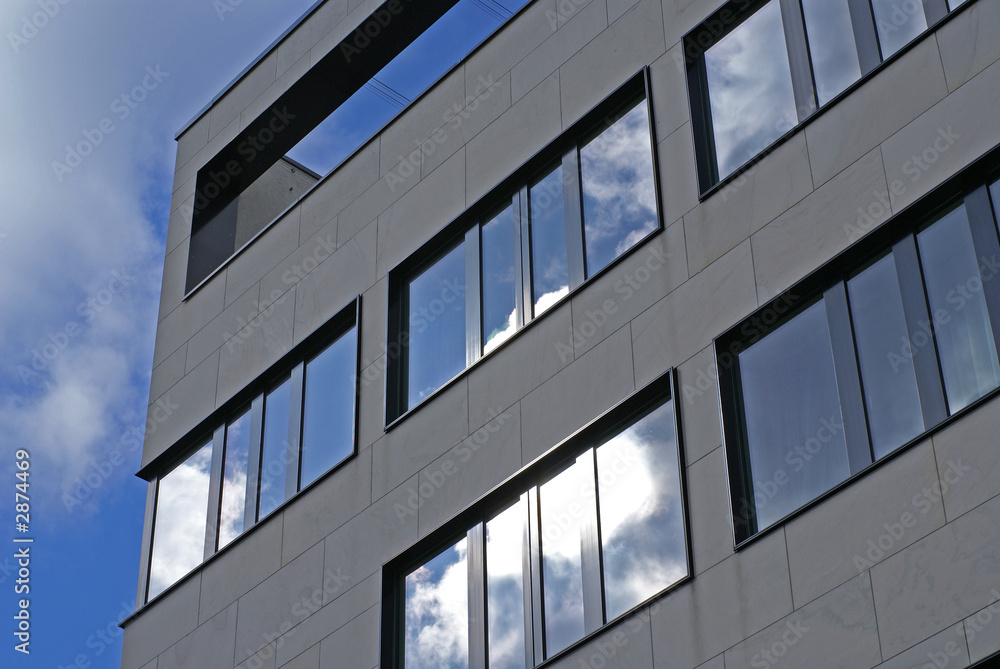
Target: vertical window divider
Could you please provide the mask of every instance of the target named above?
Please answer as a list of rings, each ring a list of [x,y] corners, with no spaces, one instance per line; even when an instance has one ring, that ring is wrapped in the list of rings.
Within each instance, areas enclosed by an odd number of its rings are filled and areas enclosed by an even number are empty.
[[[870,0],[848,0],[848,4],[862,77],[874,70],[881,62],[881,55]]]
[[[585,529],[584,535],[585,547],[585,555],[589,554],[589,560],[593,566],[589,575],[587,568],[587,559],[584,560],[585,596],[585,619],[597,621],[598,628],[605,623],[605,609],[604,572],[600,515],[600,497],[599,474],[596,447],[590,449],[590,460],[593,471],[594,499],[593,506],[594,510],[593,519]],[[593,581],[596,577],[596,582],[591,584],[589,593],[586,585],[588,577]],[[592,609],[596,607],[595,611],[586,614],[588,606]]]
[[[698,174],[699,189],[702,193],[719,181],[718,163],[716,153],[714,127],[708,90],[707,70],[704,56],[705,50],[692,36],[682,41],[682,47],[686,53],[690,50],[699,55],[695,57],[687,56],[686,76],[690,92],[689,101],[693,134],[696,141],[696,158]]]
[[[524,235],[521,231],[527,226],[527,217],[521,203],[526,196],[526,187],[522,187],[512,195],[512,218],[513,222],[512,231],[514,238],[515,323],[516,330],[520,330],[529,319],[528,315],[527,306],[531,302],[528,296],[530,289],[530,282],[525,281],[526,272],[524,266],[529,255],[524,254],[523,243]]]
[[[216,552],[218,539],[218,528],[221,511],[221,497],[224,474],[224,465],[226,446],[226,424],[224,420],[214,431],[207,514],[204,551],[204,560],[208,559]]]
[[[264,393],[258,395],[253,399],[251,407],[251,416],[246,493],[244,512],[244,532],[255,525],[257,519],[258,503],[258,496],[262,451],[262,447],[264,403]]]
[[[147,600],[151,561],[152,538],[157,499],[159,477],[153,477],[147,485],[145,511],[143,524],[139,575],[136,598],[136,609],[140,608]]]
[[[566,228],[568,283],[571,292],[586,281],[586,260],[583,229],[582,195],[578,148],[575,143],[572,148],[563,154],[562,161],[564,208]]]
[[[298,491],[301,455],[300,450],[301,444],[302,422],[304,395],[304,376],[305,362],[300,362],[291,370],[290,381],[289,422],[285,456],[286,460],[284,500],[288,499]]]
[[[530,594],[526,594],[526,599],[530,597],[531,644],[526,643],[528,656],[534,654],[534,661],[528,667],[541,662],[545,659],[544,632],[544,614],[542,597],[543,585],[542,581],[540,516],[539,501],[539,486],[532,486],[528,492],[528,506],[529,510],[527,528],[529,535],[528,555],[525,559],[530,562],[529,574],[531,583]]]
[[[530,511],[530,501],[531,496],[530,491],[522,494],[518,501],[522,512],[528,514],[523,518],[522,539],[522,585],[524,618],[525,650],[525,667],[533,667],[535,663],[535,633],[533,604],[534,580],[532,562],[532,549]]]
[[[484,522],[479,522],[467,531],[468,600],[469,604],[468,628],[469,640],[468,651],[469,669],[486,669],[487,647],[487,626],[486,573],[485,526]]]
[[[911,346],[917,333],[924,331],[925,335],[932,337],[933,324],[928,310],[927,301],[923,286],[915,240],[911,233],[892,246],[892,253],[898,278],[907,333]],[[911,360],[917,380],[917,388],[925,430],[933,427],[947,418],[948,413],[938,356],[936,350],[934,355],[912,355]]]
[[[990,320],[994,343],[1000,354],[1000,286],[997,275],[987,279],[982,275],[984,265],[991,263],[995,265],[1000,264],[1000,243],[997,236],[997,227],[994,217],[987,186],[981,185],[966,195],[964,199],[978,264],[982,288]]]
[[[467,230],[465,234],[465,277],[466,287],[465,291],[466,309],[466,367],[470,366],[482,356],[482,332],[483,324],[482,308],[481,261],[481,234],[482,222],[478,222]]]
[[[928,28],[932,28],[936,23],[946,17],[948,12],[947,0],[923,0],[923,7]]]
[[[845,285],[843,281],[838,281],[835,285],[824,292],[824,300],[830,331],[836,377],[848,454],[849,469],[852,475],[866,468],[874,461],[867,426],[866,412],[862,395],[859,370]]]
[[[814,113],[818,108],[805,27],[800,0],[780,0],[780,10],[790,68],[798,122],[802,122]]]
[[[534,319],[533,310],[534,306],[531,261],[531,222],[529,216],[529,186],[526,184],[520,188],[514,212],[515,219],[517,223],[519,236],[518,245],[519,253],[517,257],[521,289],[519,294],[522,307],[517,317],[522,320],[522,326]]]

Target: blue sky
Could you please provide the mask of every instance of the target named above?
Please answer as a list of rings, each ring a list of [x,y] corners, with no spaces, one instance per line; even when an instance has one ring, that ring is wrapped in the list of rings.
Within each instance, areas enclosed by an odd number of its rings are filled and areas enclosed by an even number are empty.
[[[121,634],[117,624],[134,606],[146,485],[133,475],[139,466],[176,145],[173,135],[310,6],[315,0],[195,0],[151,1],[7,0],[0,7],[0,147],[0,429],[0,544],[0,617],[6,620],[0,664],[5,667],[118,669],[121,657]],[[385,80],[412,99],[429,83],[413,75],[427,59],[449,66],[497,25],[498,20],[458,7],[459,41],[437,35],[409,52],[406,62],[386,70]],[[15,537],[30,537],[30,656],[15,651],[16,582]],[[30,532],[21,535],[15,528],[15,453],[21,448],[30,452]],[[331,168],[351,147],[325,145],[300,147],[321,172]],[[376,129],[354,125],[346,115],[338,130],[358,141]],[[524,0],[502,0],[509,12]]]

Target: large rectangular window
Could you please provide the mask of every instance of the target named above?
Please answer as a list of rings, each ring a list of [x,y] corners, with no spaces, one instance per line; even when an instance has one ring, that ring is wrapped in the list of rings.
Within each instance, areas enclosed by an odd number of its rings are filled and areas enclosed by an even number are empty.
[[[923,434],[1000,387],[1000,284],[994,280],[1000,267],[1000,242],[987,188],[980,186],[931,219],[910,223],[889,247],[851,251],[832,273],[842,277],[833,285],[794,288],[716,340],[737,543],[775,525],[830,490]]]
[[[248,387],[254,396],[241,395],[219,412],[212,438],[198,446],[182,464],[154,479],[155,496],[151,498],[156,511],[148,528],[151,544],[149,563],[142,568],[147,600],[151,599],[283,505],[291,496],[356,454],[356,440],[359,342],[358,327],[360,300],[354,300],[292,353],[292,362],[285,361]]]
[[[525,669],[561,654],[591,633],[688,577],[689,571],[675,408],[670,373],[644,388],[462,514],[460,519],[433,533],[385,568],[383,601],[386,608],[382,666],[410,669],[417,667],[490,667],[496,669]]]
[[[391,423],[429,397],[483,356],[491,353],[523,327],[661,228],[645,71],[640,73],[420,250],[390,272],[389,341],[400,353],[388,357],[386,423]]]
[[[941,0],[732,0],[684,38],[693,126],[695,132],[700,186],[703,194],[751,162],[776,141],[913,40],[957,6]]]

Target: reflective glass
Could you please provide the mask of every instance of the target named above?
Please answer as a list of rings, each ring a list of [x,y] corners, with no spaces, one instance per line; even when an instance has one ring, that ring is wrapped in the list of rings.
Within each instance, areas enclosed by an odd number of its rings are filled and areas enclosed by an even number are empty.
[[[262,452],[260,470],[258,518],[262,518],[279,506],[286,499],[286,471],[288,460],[288,442],[291,380],[287,380],[268,394],[265,399]]]
[[[489,628],[489,666],[493,669],[524,669],[526,656],[525,641],[525,619],[523,555],[525,548],[527,510],[527,497],[523,495],[521,500],[486,523],[486,552]]]
[[[245,503],[251,432],[250,428],[251,412],[248,410],[227,425],[226,434],[225,454],[218,539],[219,550],[243,532],[244,526]]]
[[[596,521],[596,510],[594,506],[594,474],[592,460],[592,451],[588,450],[571,466],[540,487],[541,538],[542,550],[544,613],[547,657],[554,655],[582,637],[585,631],[583,600],[582,550],[586,532]]]
[[[818,101],[821,106],[834,97],[860,78],[861,72],[849,9],[848,0],[801,0],[806,27]]]
[[[995,218],[1000,225],[1000,181],[996,181],[990,188],[991,196]]]
[[[723,179],[763,150],[797,123],[796,107],[778,0],[770,2],[707,50],[705,60],[719,177]]]
[[[882,457],[923,431],[924,427],[911,348],[904,345],[909,341],[894,258],[890,253],[847,282],[852,318],[872,442],[876,458]]]
[[[459,244],[409,283],[409,340],[407,352],[408,376],[408,407],[413,407],[463,370],[466,364],[465,242]]]
[[[353,454],[356,387],[357,347],[357,329],[353,327],[306,364],[302,443],[300,467],[301,487],[305,487],[319,476]]]
[[[824,301],[819,301],[741,352],[739,360],[758,531],[764,529],[847,478],[850,473],[830,335]],[[745,517],[749,509],[735,509],[736,517]]]
[[[483,352],[488,353],[512,335],[516,329],[516,286],[515,267],[516,237],[513,219],[513,207],[508,207],[483,226],[481,231],[482,257],[482,284]]]
[[[647,106],[645,99],[580,149],[580,166],[582,179],[583,211],[587,269],[588,276],[593,275],[657,228],[655,192]]]
[[[560,165],[530,188],[529,194],[534,315],[538,316],[568,293],[568,275],[563,180],[563,171]]]
[[[468,584],[467,539],[463,539],[408,575],[405,581],[405,621],[404,666],[408,669],[460,669],[469,667],[468,646]]]
[[[153,535],[148,593],[148,599],[152,599],[200,564],[204,557],[213,441],[209,441],[185,461],[159,480]]]
[[[887,59],[921,33],[927,28],[926,20],[921,0],[871,0],[883,59]]]
[[[685,576],[687,572],[685,541],[673,403],[667,402],[596,450],[607,620],[613,619]]]
[[[967,2],[967,0],[948,0],[948,5],[950,10],[953,10]]]
[[[980,260],[987,265],[987,259],[977,259],[966,211],[963,204],[917,235],[926,289],[933,318],[939,356],[950,412],[955,413],[1000,384],[1000,368],[983,290],[983,278],[980,272]],[[999,261],[995,258],[988,262],[994,265]]]

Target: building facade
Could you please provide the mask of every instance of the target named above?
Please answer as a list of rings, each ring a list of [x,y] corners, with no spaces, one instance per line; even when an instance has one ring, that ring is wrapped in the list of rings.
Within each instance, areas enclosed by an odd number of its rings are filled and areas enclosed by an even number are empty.
[[[141,477],[149,481],[136,613],[124,622],[123,669],[520,668],[986,667],[1000,651],[1000,338],[1000,98],[1000,4],[992,0],[400,0],[326,0],[317,4],[177,135],[178,148]],[[414,65],[426,81],[412,97],[385,85],[387,71]],[[310,168],[301,141],[338,144],[330,165]],[[380,117],[357,101],[372,90],[402,108]],[[367,132],[345,130],[352,108]],[[455,62],[433,48],[460,48]]]

